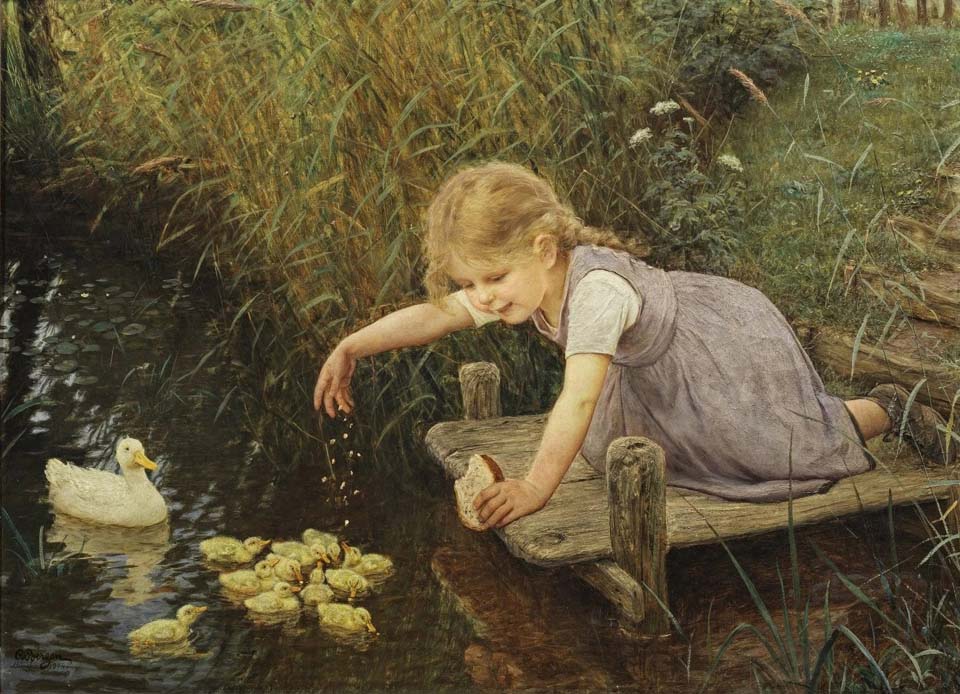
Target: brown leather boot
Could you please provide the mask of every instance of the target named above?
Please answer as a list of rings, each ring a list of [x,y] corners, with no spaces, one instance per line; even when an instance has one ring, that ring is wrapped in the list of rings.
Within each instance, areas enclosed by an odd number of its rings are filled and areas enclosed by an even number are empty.
[[[915,400],[904,419],[904,412],[910,393],[900,385],[893,383],[886,383],[874,387],[865,398],[878,404],[885,410],[891,422],[891,429],[883,439],[888,441],[898,436],[905,440],[912,442],[923,457],[938,464],[951,465],[957,460],[957,443],[951,440],[946,428],[946,422],[936,410]]]

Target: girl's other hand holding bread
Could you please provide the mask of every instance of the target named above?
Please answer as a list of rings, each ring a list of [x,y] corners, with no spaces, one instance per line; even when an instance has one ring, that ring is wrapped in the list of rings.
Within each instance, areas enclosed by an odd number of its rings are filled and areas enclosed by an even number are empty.
[[[501,482],[494,483],[477,494],[474,505],[485,528],[496,527],[501,528],[519,518],[530,514],[542,508],[550,498],[551,494],[541,490],[528,480],[508,478]]]

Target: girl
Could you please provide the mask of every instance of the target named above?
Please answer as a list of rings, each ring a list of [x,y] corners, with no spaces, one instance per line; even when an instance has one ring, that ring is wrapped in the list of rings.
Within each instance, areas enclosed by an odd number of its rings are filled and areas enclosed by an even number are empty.
[[[397,348],[425,344],[455,331],[497,320],[516,325],[530,319],[539,332],[565,349],[563,388],[549,416],[537,454],[525,479],[507,479],[482,491],[474,502],[487,527],[501,527],[546,505],[578,452],[603,473],[607,445],[620,436],[644,435],[665,449],[669,484],[734,500],[771,501],[823,491],[837,480],[872,468],[862,442],[899,425],[908,394],[897,385],[879,385],[866,398],[845,402],[829,394],[783,316],[759,291],[725,278],[684,272],[665,272],[643,263],[613,234],[584,226],[544,180],[518,165],[494,162],[460,171],[443,184],[427,211],[425,245],[430,302],[401,309],[344,338],[321,367],[313,404],[333,418],[336,407],[348,413],[355,406],[348,387],[358,358]],[[941,462],[951,459],[936,411],[916,404],[908,415],[906,433],[926,455]],[[461,289],[451,294],[450,279]]]

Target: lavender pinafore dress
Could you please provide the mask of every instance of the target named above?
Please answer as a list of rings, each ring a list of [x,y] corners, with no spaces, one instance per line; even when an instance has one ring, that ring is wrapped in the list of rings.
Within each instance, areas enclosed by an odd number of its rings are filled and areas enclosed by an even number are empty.
[[[627,280],[643,299],[638,320],[621,335],[581,452],[590,464],[604,473],[607,445],[620,436],[644,436],[657,442],[666,452],[667,484],[730,499],[757,502],[774,501],[824,491],[837,480],[872,468],[841,398],[826,394],[823,383],[784,317],[760,291],[726,278],[685,272],[664,272],[628,254],[599,246],[576,246],[571,255],[559,325],[554,332],[537,311],[532,318],[538,330],[563,348],[567,342],[570,296],[580,280],[592,269],[612,271]]]

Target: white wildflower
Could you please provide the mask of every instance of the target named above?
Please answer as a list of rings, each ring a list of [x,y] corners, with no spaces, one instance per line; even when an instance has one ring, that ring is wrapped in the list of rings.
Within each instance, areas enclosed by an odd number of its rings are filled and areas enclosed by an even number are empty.
[[[743,172],[743,166],[740,160],[736,156],[729,154],[723,154],[718,157],[717,161],[722,165],[736,172]]]
[[[652,133],[651,128],[648,127],[637,130],[630,138],[629,143],[631,147],[635,147],[652,138]]]
[[[684,117],[682,120],[689,125],[692,125],[695,121],[695,119],[691,117]]]
[[[650,109],[650,113],[657,116],[667,115],[679,109],[680,105],[676,102],[672,100],[668,100],[664,101],[658,102]]]

